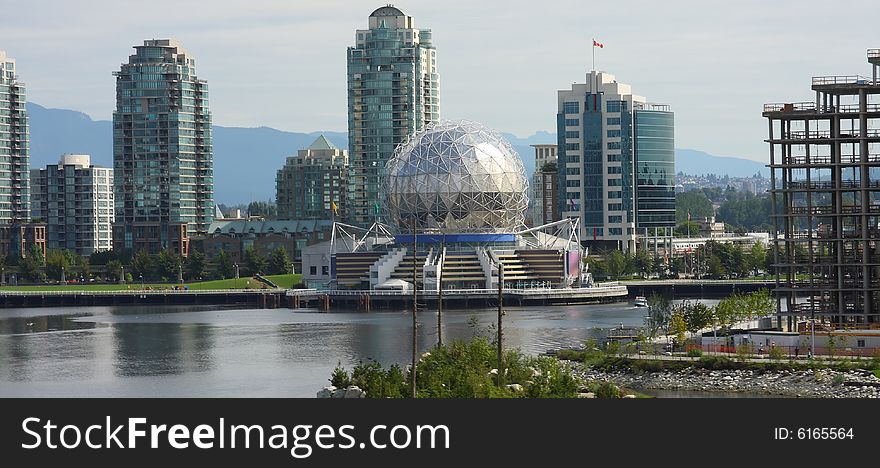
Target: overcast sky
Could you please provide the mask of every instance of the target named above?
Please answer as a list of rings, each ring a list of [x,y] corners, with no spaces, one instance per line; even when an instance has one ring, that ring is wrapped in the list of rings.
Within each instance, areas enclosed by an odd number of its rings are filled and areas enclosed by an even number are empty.
[[[761,116],[762,103],[811,100],[810,76],[829,74],[871,74],[865,58],[866,48],[880,48],[876,25],[880,9],[878,1],[744,0],[735,1],[531,0],[408,0],[394,5],[415,18],[416,27],[432,29],[441,79],[441,117],[466,118],[524,137],[541,130],[555,132],[556,91],[582,81],[591,67],[592,37],[606,45],[596,52],[597,69],[608,71],[651,101],[670,104],[676,114],[676,147],[700,149],[714,154],[766,160],[766,122]],[[147,38],[176,38],[196,57],[198,77],[208,80],[214,124],[229,126],[267,126],[290,131],[346,131],[346,47],[353,43],[356,28],[366,28],[368,14],[384,3],[347,0],[225,0],[71,1],[30,0],[8,5],[0,33],[0,47],[17,60],[20,79],[27,84],[29,100],[44,106],[80,110],[97,119],[110,119],[115,104],[114,71]]]

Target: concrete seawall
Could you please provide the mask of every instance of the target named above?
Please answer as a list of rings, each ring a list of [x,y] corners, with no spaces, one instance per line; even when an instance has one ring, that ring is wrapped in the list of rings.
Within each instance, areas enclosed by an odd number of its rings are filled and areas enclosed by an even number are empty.
[[[250,289],[248,290],[205,290],[201,291],[157,290],[93,291],[0,291],[0,307],[7,308],[32,307],[65,307],[119,305],[217,305],[236,304],[250,306],[257,308],[276,308],[289,306],[289,298],[285,295],[286,289]]]

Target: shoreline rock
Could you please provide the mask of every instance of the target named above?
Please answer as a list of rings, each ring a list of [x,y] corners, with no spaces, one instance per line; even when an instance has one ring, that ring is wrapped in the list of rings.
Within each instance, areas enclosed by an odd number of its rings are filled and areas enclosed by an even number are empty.
[[[358,387],[356,386],[351,386],[344,388],[337,388],[331,385],[323,388],[317,392],[317,398],[365,398],[366,392]]]
[[[680,371],[641,372],[635,371],[616,371],[606,372],[588,368],[577,362],[573,369],[575,375],[585,381],[610,381],[616,385],[637,390],[673,390],[711,392],[734,392],[793,397],[844,398],[880,398],[880,380],[870,372],[861,370],[840,372],[829,369],[814,370],[787,370],[760,372],[749,370],[712,370],[692,368],[686,368]]]

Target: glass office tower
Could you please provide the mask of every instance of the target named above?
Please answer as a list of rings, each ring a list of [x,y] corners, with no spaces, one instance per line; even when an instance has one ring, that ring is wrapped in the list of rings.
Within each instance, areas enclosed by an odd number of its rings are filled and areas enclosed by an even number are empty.
[[[572,85],[571,89],[558,91],[557,129],[558,133],[558,166],[557,193],[560,216],[581,219],[581,240],[596,251],[611,249],[632,250],[638,246],[655,250],[671,248],[671,238],[675,224],[674,117],[668,106],[648,103],[645,97],[633,94],[629,85],[620,83],[608,73],[594,71],[587,75],[586,83]]]

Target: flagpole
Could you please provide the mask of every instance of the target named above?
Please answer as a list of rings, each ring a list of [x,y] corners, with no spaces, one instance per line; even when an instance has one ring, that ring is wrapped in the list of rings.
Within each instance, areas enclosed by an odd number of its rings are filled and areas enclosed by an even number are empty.
[[[595,39],[593,39],[592,50],[592,71],[596,72],[595,71],[596,69],[595,66]]]

